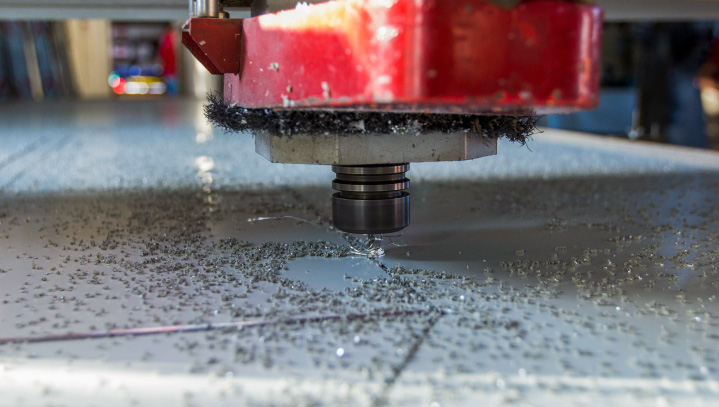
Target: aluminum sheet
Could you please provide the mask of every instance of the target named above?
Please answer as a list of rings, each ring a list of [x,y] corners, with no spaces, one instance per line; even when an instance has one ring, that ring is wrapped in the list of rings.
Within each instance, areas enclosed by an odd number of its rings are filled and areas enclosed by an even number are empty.
[[[626,406],[715,405],[719,395],[719,276],[719,154],[554,131],[538,135],[525,147],[500,142],[497,156],[464,163],[432,163],[412,165],[412,223],[404,234],[383,237],[384,257],[369,257],[361,242],[337,232],[329,226],[331,169],[322,166],[270,164],[255,154],[251,135],[217,133],[205,125],[198,102],[174,100],[136,103],[74,103],[2,106],[0,115],[0,340],[24,338],[0,344],[0,405],[378,405],[471,406],[615,405]]]

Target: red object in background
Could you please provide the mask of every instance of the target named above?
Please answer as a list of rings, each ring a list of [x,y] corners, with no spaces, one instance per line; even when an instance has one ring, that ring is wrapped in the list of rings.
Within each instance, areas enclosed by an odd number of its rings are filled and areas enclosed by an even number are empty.
[[[121,95],[125,93],[126,87],[126,80],[123,78],[118,77],[112,82],[111,86],[113,90],[116,94]]]
[[[168,28],[163,34],[159,42],[158,51],[163,67],[163,76],[174,77],[177,73],[177,58],[175,50],[176,46],[175,32],[172,28]]]
[[[242,20],[190,19],[182,40],[213,74],[225,73],[225,97],[227,102],[251,108],[332,108],[497,114],[543,114],[576,111],[595,107],[598,102],[602,13],[596,6],[558,0],[528,1],[508,10],[483,0],[467,0],[460,3],[443,0],[390,0],[386,1],[340,0]],[[235,22],[235,32],[227,28],[229,20]]]

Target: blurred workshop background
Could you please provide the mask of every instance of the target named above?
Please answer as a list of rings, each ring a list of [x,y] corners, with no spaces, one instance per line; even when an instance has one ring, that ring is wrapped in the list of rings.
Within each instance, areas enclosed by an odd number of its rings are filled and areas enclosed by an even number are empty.
[[[26,99],[39,101],[67,98],[92,99],[110,98],[129,99],[183,96],[202,98],[208,91],[221,88],[220,77],[214,78],[181,45],[179,38],[181,22],[171,21],[115,21],[92,19],[88,20],[40,21],[6,20],[0,22],[0,101]]]
[[[182,2],[166,0],[145,4],[135,0],[108,12],[114,2],[90,2],[86,0],[63,3],[39,0],[20,3],[8,0],[0,0],[0,104],[13,100],[108,99],[130,100],[174,97],[205,98],[207,93],[221,90],[221,78],[210,76],[204,68],[180,43],[179,32],[188,7]],[[715,21],[682,21],[679,10],[675,21],[667,22],[668,18],[649,20],[640,17],[637,22],[609,19],[604,30],[601,102],[598,109],[577,114],[549,116],[542,119],[541,124],[547,127],[719,150],[719,23]],[[113,14],[115,20],[94,18]]]

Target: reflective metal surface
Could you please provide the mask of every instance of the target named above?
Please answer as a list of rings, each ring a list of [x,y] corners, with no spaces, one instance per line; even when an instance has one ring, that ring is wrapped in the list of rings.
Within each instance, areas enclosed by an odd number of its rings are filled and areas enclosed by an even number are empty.
[[[215,132],[204,124],[200,104],[180,101],[133,103],[63,103],[0,105],[0,338],[86,334],[87,339],[0,344],[0,406],[37,405],[159,405],[476,406],[478,402],[490,406],[714,406],[719,395],[719,302],[716,291],[719,286],[719,156],[715,153],[552,131],[537,136],[525,147],[499,142],[500,154],[472,162],[412,164],[413,223],[400,235],[383,236],[384,257],[369,258],[358,241],[350,240],[331,227],[330,176],[327,167],[273,164],[254,154],[252,135]],[[151,330],[154,334],[110,337],[113,330]]]
[[[381,199],[346,199],[339,194],[332,195],[332,213],[333,225],[338,229],[347,233],[362,234],[387,234],[401,231],[410,224],[410,207],[409,194],[404,193],[397,197]]]
[[[219,16],[220,9],[219,0],[190,0],[189,5],[189,11],[190,17],[209,18],[215,18]]]
[[[400,162],[427,162],[468,160],[497,154],[497,140],[488,139],[474,133],[406,133],[341,135],[331,134],[297,134],[290,137],[273,135],[266,132],[259,132],[256,136],[256,152],[271,162],[280,163],[355,165],[390,164]]]
[[[332,196],[332,217],[333,225],[339,230],[350,233],[372,235],[397,232],[407,227],[410,220],[410,204],[409,195],[405,190],[409,188],[410,182],[405,176],[405,172],[409,170],[410,164],[394,165],[346,166],[333,165],[332,169],[336,174],[336,179],[332,182],[333,189],[340,191]]]

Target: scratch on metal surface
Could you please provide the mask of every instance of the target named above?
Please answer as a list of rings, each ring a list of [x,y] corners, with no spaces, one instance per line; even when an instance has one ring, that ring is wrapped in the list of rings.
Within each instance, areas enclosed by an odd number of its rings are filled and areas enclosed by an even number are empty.
[[[39,148],[42,143],[46,142],[46,138],[41,138],[25,146],[21,150],[7,156],[0,162],[0,169],[4,168],[11,163],[31,153]]]
[[[428,310],[416,309],[417,310],[394,311],[371,313],[340,315],[330,315],[303,317],[284,319],[256,320],[216,323],[165,326],[112,330],[101,332],[69,333],[68,334],[27,337],[0,338],[0,345],[15,343],[37,343],[106,338],[128,336],[140,336],[173,333],[184,333],[206,331],[256,327],[280,324],[298,324],[344,320],[350,321],[389,317],[406,316],[424,314]]]
[[[4,184],[0,186],[0,191],[8,189],[12,185],[24,176],[26,175],[28,169],[36,165],[37,162],[43,162],[47,161],[47,158],[50,153],[55,153],[64,148],[69,142],[72,136],[71,135],[67,135],[54,144],[51,148],[42,153],[40,157],[35,160],[23,169],[19,171],[9,178]],[[39,146],[43,143],[45,139],[41,139],[34,143],[25,147],[24,149],[13,155],[5,159],[0,165],[0,169],[17,160],[32,153],[37,150]]]
[[[443,314],[440,310],[431,315],[421,333],[419,334],[407,353],[407,356],[403,359],[401,363],[393,368],[392,375],[385,380],[385,384],[380,394],[373,402],[373,407],[381,407],[389,404],[388,400],[389,394],[397,381],[409,365],[414,359],[417,353]]]

